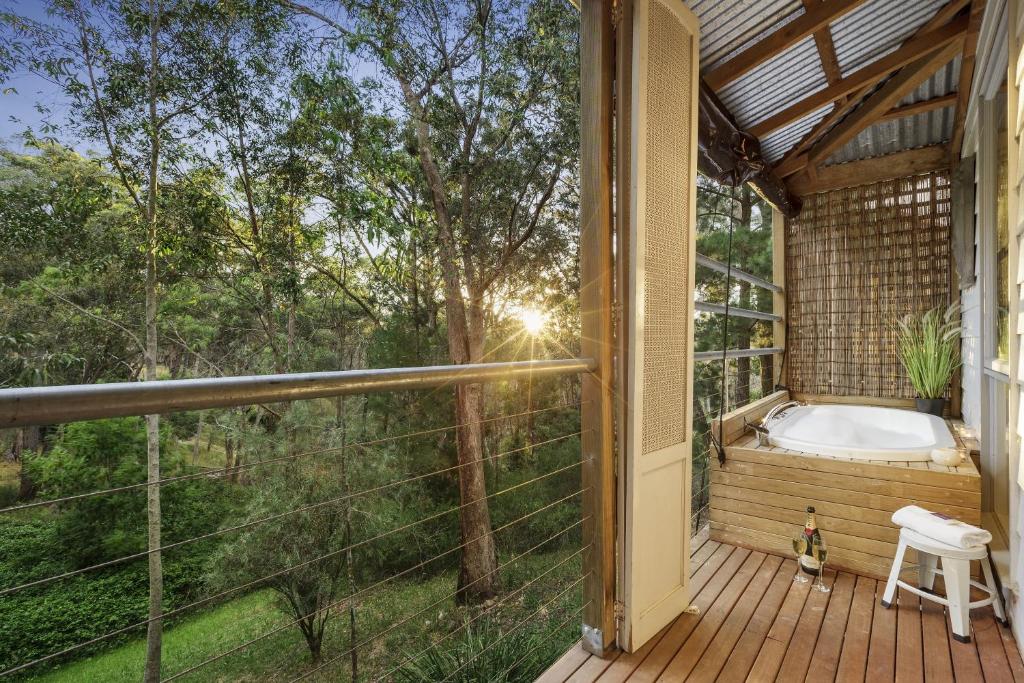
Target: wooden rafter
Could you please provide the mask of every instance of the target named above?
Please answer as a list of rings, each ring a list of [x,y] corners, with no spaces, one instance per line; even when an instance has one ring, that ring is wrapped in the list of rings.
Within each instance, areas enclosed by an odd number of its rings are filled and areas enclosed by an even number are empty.
[[[790,183],[791,191],[800,196],[845,187],[872,183],[877,181],[908,176],[948,168],[948,147],[944,145],[935,145],[846,163],[823,167],[816,170],[817,175],[813,179],[806,170],[792,179]]]
[[[822,132],[826,130],[839,120],[867,95],[875,85],[873,84],[852,95],[844,102],[837,102],[832,112],[825,115],[794,147],[790,149],[774,167],[776,174],[781,177],[785,178],[807,167],[807,155],[803,153],[811,144],[819,138]]]
[[[788,48],[825,27],[831,22],[856,8],[867,0],[832,0],[828,2],[820,2],[803,14],[726,62],[704,75],[705,80],[712,89],[716,91]]]
[[[951,164],[960,158],[967,110],[973,82],[976,48],[985,6],[985,0],[973,0],[971,7],[969,28],[965,37],[958,84],[958,95],[949,150]]]
[[[750,133],[760,138],[787,125],[843,96],[875,83],[888,74],[912,62],[933,51],[961,38],[968,26],[968,17],[960,17],[945,25],[910,40],[897,50],[876,61],[871,63],[833,85],[819,91],[790,106],[750,128]]]
[[[781,177],[787,177],[805,168],[807,163],[807,157],[802,153],[807,149],[827,130],[844,116],[877,86],[878,80],[860,90],[844,102],[837,101],[836,107],[817,124],[795,146],[785,153],[781,160],[775,166],[775,171]],[[906,46],[909,41],[945,24],[970,3],[970,0],[952,0],[937,11],[935,15],[921,26],[903,45]]]
[[[832,85],[842,79],[842,73],[835,50],[829,25],[826,24],[812,34],[815,42],[824,75],[828,84]],[[824,0],[802,0],[803,6],[807,12],[811,12],[824,3]]]
[[[891,109],[879,118],[879,122],[894,120],[923,113],[934,110],[953,106],[957,103],[958,97],[958,93],[954,92],[948,94],[909,104],[895,107]]]
[[[860,132],[875,123],[911,91],[954,58],[961,51],[962,43],[955,41],[906,66],[890,79],[876,92],[870,96],[850,115],[832,129],[808,151],[809,164],[817,165],[824,161],[831,153],[851,140]]]

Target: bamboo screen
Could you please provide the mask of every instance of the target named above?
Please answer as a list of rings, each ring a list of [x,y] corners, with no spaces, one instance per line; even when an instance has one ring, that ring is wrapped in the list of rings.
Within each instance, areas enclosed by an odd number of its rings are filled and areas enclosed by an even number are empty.
[[[806,196],[802,214],[786,223],[787,383],[791,391],[812,394],[910,399],[916,395],[896,354],[891,327],[893,320],[909,312],[948,305],[950,298],[951,258],[951,218],[950,179],[947,173],[931,173]]]

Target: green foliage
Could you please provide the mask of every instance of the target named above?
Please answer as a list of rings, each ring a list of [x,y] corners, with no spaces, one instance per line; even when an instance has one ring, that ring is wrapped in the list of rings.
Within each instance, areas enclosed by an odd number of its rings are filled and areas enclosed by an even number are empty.
[[[144,558],[85,573],[7,596],[0,605],[0,669],[49,654],[140,621],[146,618],[148,583]],[[141,552],[146,548],[145,488],[75,500],[33,517],[0,519],[0,587],[7,588]],[[43,500],[145,482],[145,429],[140,417],[67,424],[53,438],[49,449],[37,454],[26,453],[24,466],[30,471]],[[164,544],[215,531],[241,492],[218,480],[194,479],[164,486]],[[164,553],[166,609],[197,599],[204,584],[203,575],[214,541],[200,541]],[[162,435],[166,477],[185,471],[170,444],[168,429]],[[100,647],[134,636],[130,633]]]
[[[75,423],[63,427],[54,440],[51,448],[43,453],[26,455],[26,465],[44,500],[76,494],[138,484],[146,481],[146,436],[142,418],[131,417]],[[146,547],[145,487],[127,491],[75,500],[63,505],[55,522],[59,542],[65,549],[61,554],[72,567],[82,567],[143,551]],[[194,479],[163,486],[164,542],[168,543],[213,531],[229,509],[229,496],[238,494],[227,489],[223,480]],[[161,437],[162,467],[165,477],[182,472],[183,465],[176,449],[171,447],[169,430],[164,426]]]
[[[927,399],[942,398],[953,374],[960,365],[960,331],[959,306],[955,304],[943,310],[939,307],[917,314],[908,314],[894,323],[894,331],[899,356],[919,397]]]
[[[145,562],[138,562],[65,579],[47,586],[19,591],[0,600],[0,670],[53,653],[145,619],[148,587]],[[48,515],[31,521],[0,519],[0,587],[9,588],[32,580],[60,574],[73,568],[65,556],[70,548],[63,539],[56,520]],[[194,554],[178,554],[165,561],[166,582],[165,607],[171,609],[194,598],[201,583],[202,560]],[[130,632],[99,644],[100,649],[140,634]],[[77,653],[79,657],[98,648],[93,647]]]

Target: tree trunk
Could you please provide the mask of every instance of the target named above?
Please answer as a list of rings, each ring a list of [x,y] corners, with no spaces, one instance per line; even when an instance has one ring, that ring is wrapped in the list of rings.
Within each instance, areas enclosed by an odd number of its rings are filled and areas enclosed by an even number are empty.
[[[41,429],[37,426],[30,426],[19,430],[15,444],[15,453],[21,464],[19,472],[19,484],[18,501],[28,501],[36,495],[36,485],[32,478],[26,465],[25,458],[26,453],[38,453],[41,449],[42,442]]]
[[[740,218],[736,226],[737,238],[732,242],[740,248],[740,256],[743,257],[743,249],[749,244],[746,235],[750,228],[753,199],[749,187],[744,187],[737,199],[740,205]],[[737,359],[736,403],[737,407],[746,405],[750,400],[750,370],[751,366],[750,357]],[[736,348],[743,349],[750,349],[751,331],[749,323],[744,319],[738,319],[736,330]],[[739,290],[739,298],[738,307],[745,309],[751,309],[751,285],[747,282],[741,280],[738,284]],[[740,263],[746,263],[744,258]]]
[[[351,485],[348,468],[347,435],[347,414],[343,395],[335,398],[336,404],[335,423],[341,435],[340,470],[344,500],[345,548],[345,559],[346,577],[349,591],[348,610],[348,619],[350,659],[350,676],[353,683],[358,680],[358,656],[355,601],[353,597],[356,592],[354,573],[352,518]],[[337,358],[344,358],[347,331],[343,320],[339,325]],[[352,369],[354,362],[351,357],[343,369]],[[364,398],[364,417],[363,426],[365,431],[365,395]]]
[[[303,622],[302,629],[311,657],[311,664],[315,666],[322,662],[322,635],[316,632],[315,624]],[[314,621],[310,618],[310,622]]]
[[[158,245],[157,238],[157,188],[160,148],[158,116],[157,112],[158,42],[159,19],[157,0],[149,0],[150,57],[148,90],[150,134],[151,138],[148,181],[145,304],[146,341],[145,356],[145,381],[154,381],[157,377],[157,304],[156,261]],[[161,552],[150,552],[148,556],[149,582],[149,595],[146,658],[144,679],[146,683],[158,683],[161,677],[162,633],[162,605],[163,585]],[[146,415],[148,485],[147,490],[148,547],[152,551],[161,546],[161,526],[159,420],[159,415]]]
[[[478,384],[456,387],[457,445],[460,467],[460,503],[463,507],[460,519],[461,536],[464,544],[460,567],[457,599],[461,603],[484,601],[496,595],[499,584],[496,547],[491,527],[483,461],[482,437],[483,387]],[[466,339],[460,338],[458,328],[453,340],[453,328],[449,324],[449,340],[465,344],[469,352],[469,362],[473,363],[482,361],[484,340],[482,300],[474,296],[470,302]]]
[[[225,473],[229,481],[232,477],[232,469],[235,465],[234,454],[234,441],[230,435],[225,435],[224,447],[225,449],[225,463],[224,467],[226,471]]]
[[[7,454],[8,461],[13,462],[20,462],[22,458],[22,454],[24,441],[24,429],[19,429],[15,431],[13,442]]]
[[[201,443],[204,418],[204,412],[200,411],[197,420],[197,424],[192,451],[192,462],[193,466],[197,465],[201,448]]]
[[[774,391],[774,357],[770,355],[760,357],[760,379],[761,383],[762,397],[768,395]]]
[[[455,388],[455,404],[460,497],[460,526],[462,549],[457,596],[459,603],[483,601],[496,595],[498,584],[496,549],[491,527],[482,454],[482,387],[478,385],[464,385]],[[413,115],[418,145],[418,159],[429,188],[438,229],[441,271],[445,292],[445,303],[449,356],[453,364],[473,363],[482,361],[485,334],[481,293],[475,291],[472,272],[466,272],[466,287],[470,294],[468,307],[463,294],[458,252],[444,181],[433,157],[428,125],[416,95],[408,82],[400,79],[403,93]]]

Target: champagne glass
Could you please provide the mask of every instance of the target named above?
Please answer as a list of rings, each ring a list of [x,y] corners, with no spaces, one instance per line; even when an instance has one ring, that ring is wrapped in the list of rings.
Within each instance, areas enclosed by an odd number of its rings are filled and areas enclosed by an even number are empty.
[[[827,545],[824,540],[819,538],[814,540],[811,547],[811,554],[819,562],[819,570],[817,582],[813,587],[814,590],[823,593],[828,593],[832,591],[823,581],[823,576],[825,569],[828,552]]]
[[[799,564],[799,560],[802,555],[804,555],[807,549],[807,541],[802,532],[792,538],[793,549],[796,554],[798,562],[797,571],[793,579],[794,583],[806,583],[810,580],[803,575],[802,565]]]

